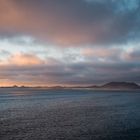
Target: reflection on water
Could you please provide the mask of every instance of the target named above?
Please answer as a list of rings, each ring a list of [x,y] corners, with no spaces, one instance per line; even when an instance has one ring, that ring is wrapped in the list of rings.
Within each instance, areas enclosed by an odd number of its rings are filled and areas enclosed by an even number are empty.
[[[63,90],[45,89],[15,88],[7,89],[1,88],[0,91],[0,140],[12,140],[10,139],[19,140],[19,139],[26,140],[60,140],[64,139],[73,140],[136,140],[140,139],[140,91],[104,91],[82,90],[72,90],[68,89]]]

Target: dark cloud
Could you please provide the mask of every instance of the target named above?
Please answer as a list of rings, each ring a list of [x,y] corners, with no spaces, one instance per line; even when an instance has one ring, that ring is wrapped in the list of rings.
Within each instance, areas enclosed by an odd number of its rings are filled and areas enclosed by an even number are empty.
[[[6,0],[5,5],[7,9],[9,4],[11,7],[8,14],[6,14],[6,11],[1,14],[1,20],[3,20],[2,25],[5,25],[5,30],[11,31],[15,31],[27,34],[30,34],[38,38],[55,43],[61,45],[93,44],[114,43],[121,43],[133,39],[139,39],[140,35],[139,33],[140,31],[140,15],[139,17],[140,9],[140,2],[137,0],[120,0],[122,1],[114,0],[108,0],[100,1],[94,0],[92,1],[80,0],[24,0]]]
[[[3,79],[8,77],[10,81],[11,80],[18,83],[25,82],[23,83],[30,82],[35,85],[39,83],[43,85],[46,84],[46,85],[51,84],[64,84],[62,85],[68,84],[72,84],[70,85],[77,84],[95,84],[107,82],[112,81],[131,81],[135,82],[140,83],[139,75],[140,69],[140,63],[133,63],[127,62],[129,63],[110,63],[112,64],[105,63],[95,64],[88,62],[90,63],[72,63],[68,65],[66,65],[60,62],[56,65],[49,65],[43,64],[45,65],[39,64],[41,65],[27,66],[17,66],[13,65],[9,66],[1,66],[0,76],[2,80]]]
[[[139,62],[140,58],[140,49],[136,49],[136,50],[132,52],[128,55],[128,59],[131,61]]]
[[[24,84],[32,84],[36,85],[43,84],[87,84],[102,83],[112,81],[131,81],[140,83],[140,56],[139,42],[140,36],[140,0],[0,0],[0,41],[2,45],[4,45],[0,51],[0,79],[6,83],[10,82]],[[33,49],[28,52],[27,46],[32,46]],[[45,41],[49,45],[44,45],[41,41]],[[13,49],[7,49],[10,45],[10,42]],[[61,48],[57,46],[65,46],[69,48]],[[76,50],[75,46],[79,46],[78,51]],[[11,52],[5,51],[5,45],[6,49]],[[22,36],[24,38],[16,37],[18,36]],[[18,49],[20,45],[22,49]],[[51,47],[54,49],[49,51]],[[81,49],[85,49],[83,53]]]

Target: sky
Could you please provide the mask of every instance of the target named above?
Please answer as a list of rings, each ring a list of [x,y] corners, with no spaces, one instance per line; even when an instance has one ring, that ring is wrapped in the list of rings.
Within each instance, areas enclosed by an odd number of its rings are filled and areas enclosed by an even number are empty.
[[[40,86],[63,85],[90,85],[106,83],[112,81],[123,81],[140,83],[140,0],[0,0],[0,86],[22,85],[29,86]]]

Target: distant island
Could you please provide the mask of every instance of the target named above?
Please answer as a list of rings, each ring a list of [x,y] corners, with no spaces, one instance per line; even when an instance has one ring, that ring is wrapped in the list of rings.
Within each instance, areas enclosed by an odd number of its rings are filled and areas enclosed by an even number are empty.
[[[140,86],[139,85],[135,83],[125,82],[111,82],[106,84],[105,83],[102,87],[101,85],[101,88],[112,89],[140,89]]]
[[[39,86],[33,87],[27,86],[29,87],[25,86],[19,86],[15,85],[10,87],[0,87],[1,88],[40,88],[55,89],[65,89],[72,88],[74,89],[79,88],[88,89],[86,88],[91,89],[95,89],[99,90],[97,89],[101,90],[99,89],[104,90],[137,90],[139,89],[140,91],[140,85],[137,84],[133,82],[111,82],[104,84],[99,86],[99,85],[83,86]]]
[[[128,90],[126,89],[130,90],[132,89],[132,90],[136,89],[140,89],[140,85],[137,84],[132,82],[110,82],[105,84],[104,84],[100,86],[95,85],[84,87],[85,88],[99,89],[103,89],[107,90],[105,89],[110,90],[121,90],[123,89]]]

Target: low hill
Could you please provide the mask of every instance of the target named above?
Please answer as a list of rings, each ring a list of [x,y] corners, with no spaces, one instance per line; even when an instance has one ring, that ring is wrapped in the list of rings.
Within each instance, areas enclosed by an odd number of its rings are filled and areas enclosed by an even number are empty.
[[[135,83],[127,82],[111,82],[106,84],[105,84],[100,87],[100,88],[111,89],[140,89],[140,86]]]

